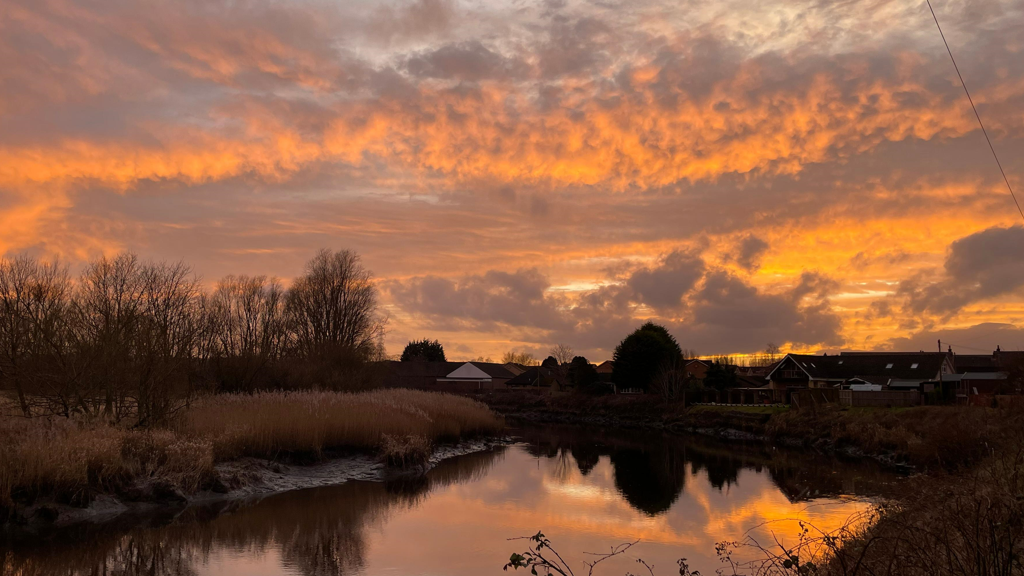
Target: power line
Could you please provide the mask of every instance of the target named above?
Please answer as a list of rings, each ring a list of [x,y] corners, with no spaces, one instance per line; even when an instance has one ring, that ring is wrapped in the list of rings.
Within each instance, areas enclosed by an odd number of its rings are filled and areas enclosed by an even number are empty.
[[[988,134],[959,69],[948,43],[945,38],[934,10],[929,0],[925,0],[928,6],[952,62],[981,128],[1001,174],[1013,200],[1023,220],[1024,218],[1024,212],[1014,193]]]

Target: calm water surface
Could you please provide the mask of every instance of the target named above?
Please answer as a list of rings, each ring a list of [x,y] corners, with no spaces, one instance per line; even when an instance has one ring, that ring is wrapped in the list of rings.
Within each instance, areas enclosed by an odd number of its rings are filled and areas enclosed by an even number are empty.
[[[178,515],[137,520],[134,526],[83,527],[39,541],[21,542],[6,549],[4,574],[100,574],[168,576],[389,575],[468,575],[499,574],[510,553],[523,547],[506,539],[544,530],[562,554],[579,567],[583,552],[604,551],[617,543],[640,539],[629,555],[605,566],[601,573],[619,575],[636,570],[635,557],[655,564],[658,575],[676,574],[675,559],[687,556],[692,567],[711,575],[720,565],[713,550],[716,541],[741,539],[746,531],[763,540],[771,533],[793,539],[801,519],[825,528],[837,526],[885,491],[895,480],[868,463],[845,463],[796,452],[658,434],[632,434],[567,427],[532,427],[516,431],[521,443],[491,452],[468,455],[444,462],[421,480],[389,483],[352,482],[335,487],[291,492],[251,502],[188,510]]]

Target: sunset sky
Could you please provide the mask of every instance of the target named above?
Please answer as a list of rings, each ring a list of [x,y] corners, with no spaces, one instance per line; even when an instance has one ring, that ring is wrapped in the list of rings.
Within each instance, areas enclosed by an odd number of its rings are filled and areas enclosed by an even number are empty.
[[[387,350],[396,354],[411,338],[439,338],[451,359],[498,358],[509,348],[544,356],[552,343],[564,341],[597,362],[608,358],[619,339],[649,317],[667,325],[683,347],[705,354],[757,352],[773,341],[785,350],[934,349],[940,337],[961,353],[1024,348],[1024,229],[925,4],[916,0],[700,1],[621,0],[453,1],[3,0],[0,4],[0,251],[60,259],[76,270],[88,259],[129,249],[148,259],[186,260],[209,286],[227,274],[268,274],[288,282],[319,247],[354,249],[378,279],[388,316]],[[934,6],[1012,184],[1024,191],[1024,2],[935,0]]]

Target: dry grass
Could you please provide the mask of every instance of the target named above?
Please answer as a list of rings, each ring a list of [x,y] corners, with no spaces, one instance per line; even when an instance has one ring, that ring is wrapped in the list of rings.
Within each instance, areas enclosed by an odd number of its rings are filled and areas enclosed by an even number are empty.
[[[927,406],[902,409],[845,409],[793,410],[773,415],[765,427],[766,435],[772,438],[798,439],[808,444],[824,441],[840,447],[852,447],[873,455],[890,454],[898,459],[923,469],[938,468],[953,471],[971,466],[990,455],[1007,441],[1007,431],[1019,427],[1024,416],[1017,411],[976,407]]]
[[[88,504],[95,492],[118,492],[146,480],[161,479],[175,489],[193,492],[212,471],[213,459],[212,444],[180,436],[165,430],[130,431],[108,425],[55,418],[26,419],[22,418],[5,418],[0,421],[0,517],[15,501],[30,502],[41,496],[52,496],[59,502],[76,505]]]
[[[391,464],[406,465],[425,461],[434,442],[499,433],[504,425],[484,404],[458,396],[408,390],[384,390],[364,393],[305,392],[210,396],[194,406],[170,429],[131,430],[102,423],[53,418],[0,417],[0,523],[15,503],[29,503],[40,497],[52,497],[61,502],[80,505],[88,503],[95,492],[120,493],[146,483],[158,482],[184,493],[194,492],[212,477],[214,462],[245,456],[273,457],[296,453],[322,456],[325,450],[347,448],[380,452]]]
[[[285,453],[310,453],[319,456],[326,450],[336,448],[380,450],[385,436],[422,438],[429,442],[453,440],[479,435],[496,434],[503,428],[503,422],[483,404],[461,396],[403,389],[390,389],[360,393],[302,392],[274,392],[251,395],[221,395],[209,397],[189,411],[180,426],[181,433],[212,440],[217,459],[228,459],[243,456],[275,457]]]

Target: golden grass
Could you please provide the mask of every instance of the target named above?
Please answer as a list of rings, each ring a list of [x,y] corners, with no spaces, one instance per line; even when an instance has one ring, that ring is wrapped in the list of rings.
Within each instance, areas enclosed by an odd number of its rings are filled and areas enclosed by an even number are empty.
[[[294,452],[322,456],[325,450],[347,448],[382,452],[387,460],[399,463],[423,460],[434,442],[500,433],[504,422],[481,403],[460,396],[400,389],[355,393],[317,392],[276,392],[253,395],[221,395],[208,397],[191,407],[171,429],[129,430],[102,423],[49,418],[0,417],[0,523],[14,501],[30,501],[39,496],[52,496],[61,502],[85,504],[95,492],[118,492],[156,479],[186,493],[195,491],[211,477],[214,462],[246,456],[273,457]]]
[[[275,457],[283,453],[303,452],[321,455],[324,450],[335,448],[380,449],[385,437],[419,437],[431,442],[451,440],[500,432],[504,423],[482,403],[456,395],[401,389],[389,389],[359,393],[310,392],[271,392],[252,395],[220,395],[209,397],[189,410],[180,427],[182,433],[212,440],[217,459],[228,459],[243,456]]]
[[[54,496],[58,501],[71,504],[87,504],[95,492],[119,491],[146,479],[160,479],[181,490],[194,491],[213,468],[212,445],[208,442],[180,436],[166,430],[131,431],[107,425],[56,418],[25,419],[20,417],[0,419],[0,512],[16,499],[31,501],[40,496]]]

